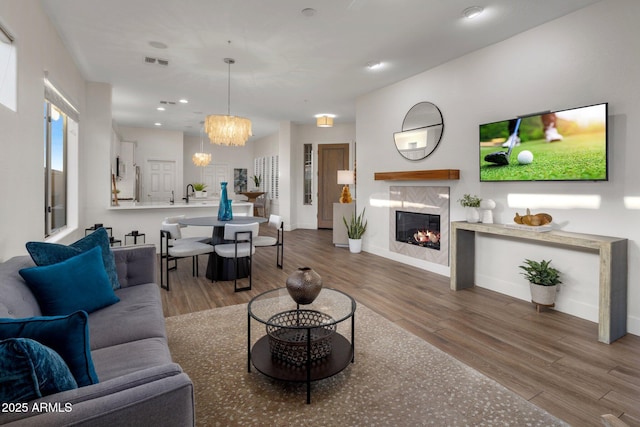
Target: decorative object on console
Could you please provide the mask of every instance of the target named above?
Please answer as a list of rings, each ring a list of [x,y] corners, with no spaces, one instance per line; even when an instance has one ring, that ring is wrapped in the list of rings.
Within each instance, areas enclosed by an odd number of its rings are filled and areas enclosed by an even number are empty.
[[[406,114],[402,124],[402,131],[394,133],[394,139],[395,145],[399,153],[405,158],[411,160],[420,160],[429,156],[437,147],[442,137],[444,127],[442,115],[440,111],[436,105],[429,102],[420,102],[412,107]]]
[[[296,303],[302,305],[311,304],[316,298],[320,292],[323,284],[321,276],[319,274],[309,267],[300,267],[286,278],[286,287],[289,294]]]
[[[227,187],[227,182],[221,182],[221,196],[219,204],[218,215],[218,220],[223,221],[227,221],[233,219],[232,209],[231,204],[232,201],[228,198]]]
[[[365,209],[363,209],[362,213],[357,216],[355,214],[352,214],[349,224],[343,215],[343,221],[347,229],[347,233],[349,242],[349,248],[351,253],[361,253],[362,237],[367,227],[367,222],[364,218]]]
[[[525,259],[524,264],[518,267],[524,271],[521,274],[529,281],[532,301],[537,307],[538,313],[541,306],[550,307],[555,306],[555,300],[558,284],[562,283],[560,279],[560,274],[558,270],[550,266],[551,260],[547,261],[543,260],[541,262]]]
[[[353,200],[351,196],[349,186],[355,183],[355,175],[354,171],[350,170],[337,170],[337,183],[343,185],[340,200],[339,198],[340,203],[351,203]]]
[[[466,218],[467,222],[472,223],[476,223],[480,221],[480,215],[478,209],[482,200],[477,195],[464,194],[462,199],[457,200],[465,209]]]
[[[232,146],[244,146],[249,137],[252,136],[251,121],[247,118],[230,115],[230,72],[231,64],[235,64],[235,60],[231,58],[224,58],[224,62],[228,65],[228,115],[208,115],[205,120],[205,129],[212,144]]]
[[[552,221],[552,216],[546,213],[541,213],[532,215],[529,208],[526,209],[526,215],[522,216],[517,213],[514,218],[514,222],[517,224],[521,224],[529,226],[544,226],[550,224]]]
[[[492,210],[495,209],[496,205],[495,201],[491,199],[487,199],[485,200],[481,200],[480,204],[480,208],[482,211],[481,223],[494,223],[493,219]]]

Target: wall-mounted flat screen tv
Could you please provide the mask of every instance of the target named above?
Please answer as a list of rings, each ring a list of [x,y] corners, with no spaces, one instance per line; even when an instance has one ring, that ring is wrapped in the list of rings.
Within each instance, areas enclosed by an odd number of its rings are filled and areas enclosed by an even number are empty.
[[[604,181],[608,180],[607,141],[607,103],[593,105],[551,112],[537,113],[496,122],[479,125],[480,143],[480,182],[516,181]]]

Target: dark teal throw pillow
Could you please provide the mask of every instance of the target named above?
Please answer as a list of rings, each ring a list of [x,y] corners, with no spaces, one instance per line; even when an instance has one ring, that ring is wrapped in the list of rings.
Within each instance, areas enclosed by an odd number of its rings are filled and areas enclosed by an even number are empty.
[[[34,340],[23,338],[10,338],[0,342],[0,403],[12,403],[27,402],[37,398],[60,392],[77,388],[77,383],[63,359],[52,349]]]
[[[109,236],[105,228],[99,228],[98,230],[68,246],[59,244],[40,242],[27,242],[26,248],[37,266],[45,266],[61,262],[98,246],[102,249],[102,260],[113,290],[121,288],[118,279],[114,256],[110,246]]]
[[[0,318],[0,340],[15,338],[27,338],[32,339],[50,348],[62,357],[69,368],[79,387],[98,383],[98,377],[95,371],[90,350],[88,314],[82,310],[67,316],[37,317],[17,319],[7,318]]]
[[[32,267],[23,269],[18,272],[23,278],[38,302],[42,313],[46,316],[67,315],[79,310],[83,310],[90,313],[119,301],[112,288],[103,265],[100,246],[94,248],[59,263],[40,267]]]

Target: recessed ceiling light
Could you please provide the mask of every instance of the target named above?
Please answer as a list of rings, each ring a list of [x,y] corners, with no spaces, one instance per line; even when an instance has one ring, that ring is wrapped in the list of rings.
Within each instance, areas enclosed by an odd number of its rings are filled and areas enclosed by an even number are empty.
[[[484,9],[483,7],[479,6],[473,6],[466,8],[463,12],[463,16],[468,19],[473,19],[477,17],[483,13]]]
[[[164,111],[166,110],[165,107],[160,107],[162,106],[156,108],[158,109],[156,110],[160,111]]]
[[[301,11],[301,12],[303,16],[307,17],[311,17],[315,15],[316,14],[316,10],[312,8],[306,8]]]
[[[381,61],[371,61],[366,64],[366,65],[368,69],[373,70],[381,68],[383,64]]]
[[[169,48],[167,47],[169,46],[164,43],[157,41],[150,41],[149,44],[152,47],[159,49],[164,49]]]
[[[187,104],[189,102],[188,100],[183,98],[184,99],[180,99],[179,102],[183,104]]]
[[[155,126],[162,126],[162,123],[158,122],[154,123]]]

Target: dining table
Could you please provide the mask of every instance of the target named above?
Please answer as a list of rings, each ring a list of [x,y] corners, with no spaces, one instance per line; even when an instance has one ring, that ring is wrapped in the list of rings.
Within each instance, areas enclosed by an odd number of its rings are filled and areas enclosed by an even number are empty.
[[[267,222],[267,218],[251,216],[236,216],[229,220],[219,220],[217,216],[200,217],[182,218],[177,222],[183,226],[204,226],[213,227],[211,242],[213,246],[223,243],[230,243],[224,237],[224,226],[227,224],[236,224],[263,223]],[[213,281],[225,281],[234,280],[236,274],[236,270],[233,259],[217,257],[215,251],[209,255],[207,267],[206,277]],[[248,277],[248,259],[238,259],[238,278]]]

